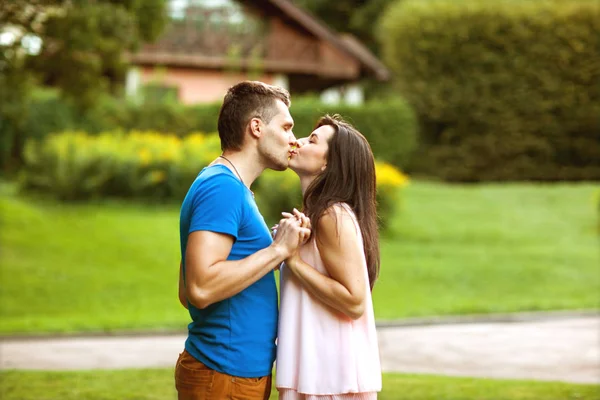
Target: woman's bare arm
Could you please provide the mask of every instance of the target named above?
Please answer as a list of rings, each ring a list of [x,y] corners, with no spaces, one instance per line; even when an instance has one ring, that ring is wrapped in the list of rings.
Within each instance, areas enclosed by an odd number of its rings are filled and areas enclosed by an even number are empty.
[[[364,256],[359,244],[358,234],[351,216],[342,208],[337,206],[328,211],[319,221],[317,243],[325,267],[330,276],[325,276],[302,260],[297,253],[285,262],[286,264],[306,289],[320,301],[353,319],[357,319],[364,313],[366,290]]]

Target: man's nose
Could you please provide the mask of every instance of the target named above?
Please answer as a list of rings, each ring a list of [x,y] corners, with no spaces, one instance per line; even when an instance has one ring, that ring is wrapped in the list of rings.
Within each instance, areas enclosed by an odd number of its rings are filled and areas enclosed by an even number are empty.
[[[294,146],[298,145],[297,144],[297,141],[293,132],[290,132],[289,143],[289,145]]]

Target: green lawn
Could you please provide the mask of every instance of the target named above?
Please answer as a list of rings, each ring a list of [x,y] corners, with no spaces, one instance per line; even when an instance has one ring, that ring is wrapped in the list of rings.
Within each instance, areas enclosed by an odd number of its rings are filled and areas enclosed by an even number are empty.
[[[142,370],[57,372],[38,372],[10,371],[1,373],[0,396],[3,400],[69,400],[73,399],[102,400],[163,400],[176,399],[172,369],[146,369]],[[434,399],[447,400],[554,400],[600,400],[600,385],[580,385],[551,382],[543,382],[458,378],[418,375],[384,374],[383,390],[379,397],[380,400],[430,400]],[[275,388],[270,400],[278,399]]]
[[[377,316],[384,319],[411,316],[485,313],[561,309],[596,308],[600,307],[600,239],[595,199],[600,193],[600,185],[565,184],[545,185],[522,184],[466,186],[416,183],[406,190],[404,213],[394,221],[395,239],[383,241],[381,276],[374,293]]]
[[[590,184],[567,184],[545,185],[522,184],[463,186],[415,182],[405,190],[403,213],[392,222],[394,234],[383,239],[381,277],[374,291],[376,314],[379,320],[415,316],[563,309],[598,308],[600,302],[599,241],[593,197],[599,186]],[[157,206],[110,202],[98,204],[68,205],[16,195],[8,185],[0,186],[0,210],[2,221],[0,232],[0,275],[1,333],[62,332],[158,328],[184,328],[188,320],[187,312],[177,303],[178,248],[178,205]]]

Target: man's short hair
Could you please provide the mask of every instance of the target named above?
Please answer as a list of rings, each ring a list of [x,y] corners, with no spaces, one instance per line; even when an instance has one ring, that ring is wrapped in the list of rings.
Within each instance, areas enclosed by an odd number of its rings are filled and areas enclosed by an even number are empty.
[[[226,94],[219,113],[218,126],[218,131],[221,142],[221,147],[223,151],[228,150],[240,150],[244,142],[244,136],[246,127],[249,121],[253,118],[259,118],[267,125],[277,113],[276,101],[281,100],[286,106],[290,107],[290,96],[288,91],[282,88],[270,85],[257,81],[244,81],[230,88]]]

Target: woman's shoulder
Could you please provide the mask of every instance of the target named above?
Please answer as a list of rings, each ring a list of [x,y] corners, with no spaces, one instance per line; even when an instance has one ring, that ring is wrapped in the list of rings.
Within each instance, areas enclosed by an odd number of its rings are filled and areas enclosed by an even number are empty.
[[[323,212],[323,217],[332,218],[334,219],[338,217],[348,217],[355,218],[355,214],[351,206],[344,202],[339,202],[331,205]]]
[[[350,227],[356,228],[355,223],[356,223],[356,219],[353,209],[346,203],[341,202],[333,204],[326,209],[318,222],[319,230],[328,235],[340,234],[341,232]]]

